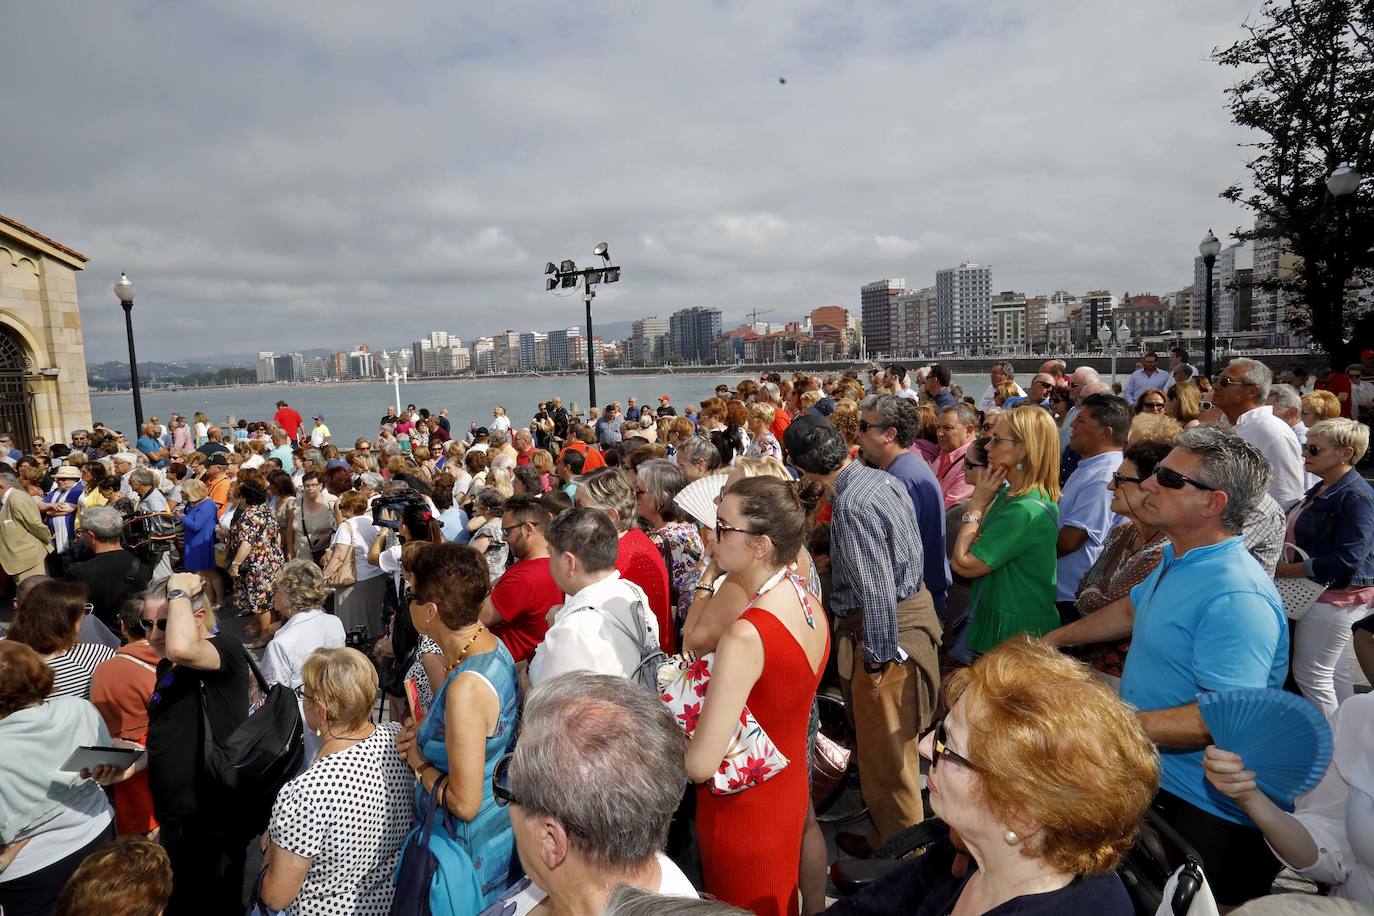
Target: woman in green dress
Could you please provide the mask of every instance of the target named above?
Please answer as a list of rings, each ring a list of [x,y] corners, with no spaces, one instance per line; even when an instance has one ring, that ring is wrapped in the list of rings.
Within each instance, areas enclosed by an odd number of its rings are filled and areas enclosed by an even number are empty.
[[[971,599],[972,615],[965,642],[971,653],[986,653],[1009,637],[1025,632],[1038,637],[1060,626],[1055,601],[1060,456],[1058,430],[1050,413],[1038,405],[1024,405],[1001,413],[987,446],[988,465],[970,498],[959,526],[950,562],[954,572],[974,581]]]

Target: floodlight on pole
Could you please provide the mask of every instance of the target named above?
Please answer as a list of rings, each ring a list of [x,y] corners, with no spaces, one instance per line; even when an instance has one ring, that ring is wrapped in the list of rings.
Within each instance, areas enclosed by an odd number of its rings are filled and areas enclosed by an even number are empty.
[[[131,385],[135,415],[137,436],[142,436],[143,414],[131,314],[134,300],[135,290],[134,285],[122,271],[119,280],[114,284],[113,289],[125,313],[127,342],[129,354]]]
[[[556,287],[575,288],[580,281],[584,287],[585,319],[585,334],[587,342],[587,359],[589,394],[589,402],[593,407],[597,403],[595,382],[596,362],[595,344],[592,324],[591,303],[596,294],[594,288],[597,284],[618,282],[620,278],[620,267],[611,263],[608,243],[602,242],[593,247],[593,255],[602,259],[602,265],[594,268],[578,268],[572,259],[562,260],[555,269],[553,262],[547,262],[545,273],[551,275],[546,282],[546,290],[551,291]]]
[[[1358,188],[1363,176],[1352,166],[1348,163],[1342,163],[1331,173],[1326,182],[1327,189],[1332,196],[1339,199],[1353,194]]]

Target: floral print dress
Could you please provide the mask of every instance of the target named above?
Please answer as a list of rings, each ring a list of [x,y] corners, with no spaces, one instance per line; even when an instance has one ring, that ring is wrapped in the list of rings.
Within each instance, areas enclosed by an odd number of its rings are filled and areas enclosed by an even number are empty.
[[[233,580],[233,598],[237,607],[257,613],[271,612],[273,604],[273,578],[283,564],[278,524],[271,508],[265,504],[240,508],[231,524],[227,546],[231,559],[243,544],[249,544],[249,553],[240,567],[240,575]]]
[[[666,524],[651,535],[651,540],[663,555],[668,570],[671,595],[674,603],[674,627],[680,632],[694,597],[693,591],[700,578],[704,549],[697,527],[689,522],[676,522]]]

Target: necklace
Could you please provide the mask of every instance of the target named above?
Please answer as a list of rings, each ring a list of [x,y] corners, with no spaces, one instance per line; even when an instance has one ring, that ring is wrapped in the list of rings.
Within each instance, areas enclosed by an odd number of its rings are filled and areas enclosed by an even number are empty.
[[[451,663],[445,666],[444,671],[445,675],[449,674],[463,662],[471,648],[485,630],[485,626],[479,623],[477,628],[459,652],[457,658]]]

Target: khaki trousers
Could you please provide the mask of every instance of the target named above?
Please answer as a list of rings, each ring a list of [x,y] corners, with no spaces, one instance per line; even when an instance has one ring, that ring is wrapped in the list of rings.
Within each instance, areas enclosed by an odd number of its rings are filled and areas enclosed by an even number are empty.
[[[46,556],[38,561],[38,563],[32,567],[21,571],[11,577],[16,585],[26,579],[41,575],[47,575]]]
[[[869,839],[875,847],[911,825],[921,822],[924,816],[917,745],[921,734],[930,727],[939,697],[938,649],[942,630],[928,589],[923,588],[897,605],[896,614],[899,643],[908,656],[905,662],[890,661],[877,673],[865,671],[862,651],[864,628],[861,614],[836,619],[841,639],[852,641],[852,670],[845,671],[845,653],[840,654],[841,677],[855,726],[861,793],[878,836]]]

